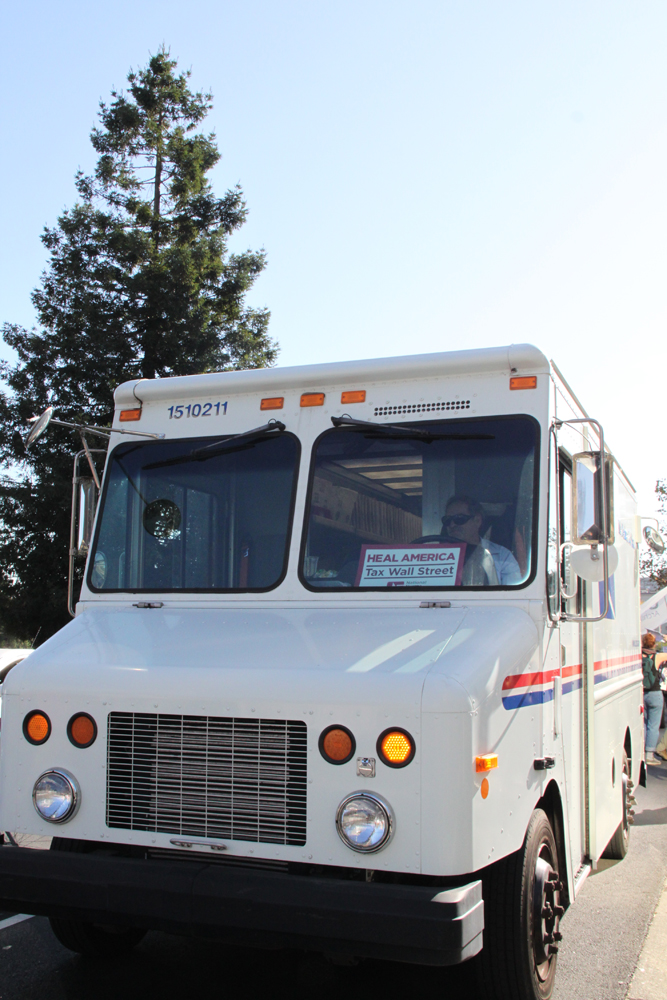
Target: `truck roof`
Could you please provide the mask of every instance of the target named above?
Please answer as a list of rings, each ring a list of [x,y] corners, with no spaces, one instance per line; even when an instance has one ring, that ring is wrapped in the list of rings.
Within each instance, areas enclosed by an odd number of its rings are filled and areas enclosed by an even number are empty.
[[[549,361],[539,349],[529,344],[509,345],[509,346],[308,365],[221,372],[150,380],[146,379],[132,380],[121,384],[115,391],[115,407],[136,406],[137,401],[147,404],[168,398],[172,400],[182,394],[190,397],[214,394],[224,390],[225,394],[258,392],[277,393],[282,389],[315,389],[329,385],[390,382],[402,379],[414,379],[476,374],[550,373]]]

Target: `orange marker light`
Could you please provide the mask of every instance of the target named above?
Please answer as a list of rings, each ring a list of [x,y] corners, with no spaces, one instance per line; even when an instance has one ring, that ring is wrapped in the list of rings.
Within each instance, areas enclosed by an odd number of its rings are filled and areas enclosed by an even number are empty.
[[[480,787],[481,794],[483,799],[486,799],[489,793],[489,782],[487,778],[484,778],[481,783],[481,789]]]
[[[25,738],[31,743],[35,745],[44,744],[49,737],[51,732],[51,724],[49,718],[45,713],[38,711],[33,711],[25,717],[23,725],[23,730]]]
[[[358,391],[346,391],[341,393],[341,403],[344,404],[361,403],[366,401],[366,390],[360,390]]]
[[[341,764],[350,760],[355,752],[356,744],[354,737],[346,727],[334,725],[329,727],[322,732],[319,741],[319,748],[322,755],[328,762],[335,764]]]
[[[307,407],[320,406],[324,404],[325,394],[323,393],[305,393],[301,395],[300,404],[301,407]]]
[[[120,412],[119,418],[121,422],[132,421],[136,421],[140,419],[142,414],[141,408],[122,410]]]
[[[510,378],[510,390],[536,389],[537,385],[537,376],[520,376]]]
[[[485,754],[477,756],[475,760],[476,766],[476,773],[485,772],[498,767],[498,754]]]
[[[97,727],[93,718],[85,713],[79,713],[71,718],[68,724],[67,731],[68,737],[74,745],[83,748],[90,746],[95,741],[97,734]]]
[[[413,759],[415,752],[414,742],[410,734],[403,730],[390,729],[380,735],[377,745],[378,754],[389,767],[401,767],[406,765]]]
[[[261,400],[260,409],[263,410],[269,410],[282,409],[284,405],[284,397],[273,397],[271,398],[265,398]]]

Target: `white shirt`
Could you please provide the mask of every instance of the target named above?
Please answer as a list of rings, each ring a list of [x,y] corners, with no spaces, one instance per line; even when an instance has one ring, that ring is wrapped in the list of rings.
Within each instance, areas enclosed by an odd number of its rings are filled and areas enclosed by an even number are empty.
[[[483,546],[491,553],[500,585],[516,585],[522,581],[522,574],[518,563],[516,559],[509,549],[488,539],[484,538],[482,541]]]

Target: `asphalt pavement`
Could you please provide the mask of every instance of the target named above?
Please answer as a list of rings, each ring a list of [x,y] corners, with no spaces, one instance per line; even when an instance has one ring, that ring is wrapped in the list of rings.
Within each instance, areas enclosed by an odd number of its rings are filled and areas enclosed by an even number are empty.
[[[106,962],[85,960],[62,948],[51,933],[46,918],[33,918],[9,924],[10,914],[0,914],[0,1000],[157,1000],[206,996],[210,1000],[240,995],[250,1000],[288,996],[294,1000],[345,995],[411,995],[433,991],[432,995],[477,1000],[470,966],[440,970],[368,961],[353,967],[333,966],[320,956],[236,948],[151,932],[129,957]],[[637,791],[638,806],[628,857],[621,863],[603,862],[598,872],[589,877],[575,903],[564,919],[555,1000],[624,1000],[667,874],[667,765],[649,769],[648,787]]]

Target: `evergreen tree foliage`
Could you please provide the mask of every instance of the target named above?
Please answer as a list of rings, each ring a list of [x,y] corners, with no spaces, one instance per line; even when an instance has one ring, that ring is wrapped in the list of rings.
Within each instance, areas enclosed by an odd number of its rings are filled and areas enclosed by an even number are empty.
[[[90,136],[98,157],[93,175],[76,174],[77,200],[41,238],[49,254],[48,264],[32,297],[39,325],[31,330],[5,323],[2,337],[16,351],[19,361],[0,370],[6,389],[0,397],[0,460],[13,465],[0,480],[0,627],[19,639],[42,641],[68,620],[65,598],[73,453],[79,444],[73,435],[52,426],[24,457],[15,432],[25,433],[27,419],[52,404],[59,419],[108,424],[113,416],[113,391],[122,381],[272,365],[278,350],[267,334],[269,311],[247,308],[244,297],[266,264],[263,251],[230,252],[228,239],[246,220],[246,206],[239,185],[216,198],[207,176],[220,157],[214,135],[196,131],[211,108],[211,95],[190,90],[187,73],[177,73],[177,64],[163,48],[143,69],[129,74],[127,92],[112,92],[111,102],[100,104],[99,123]]]

